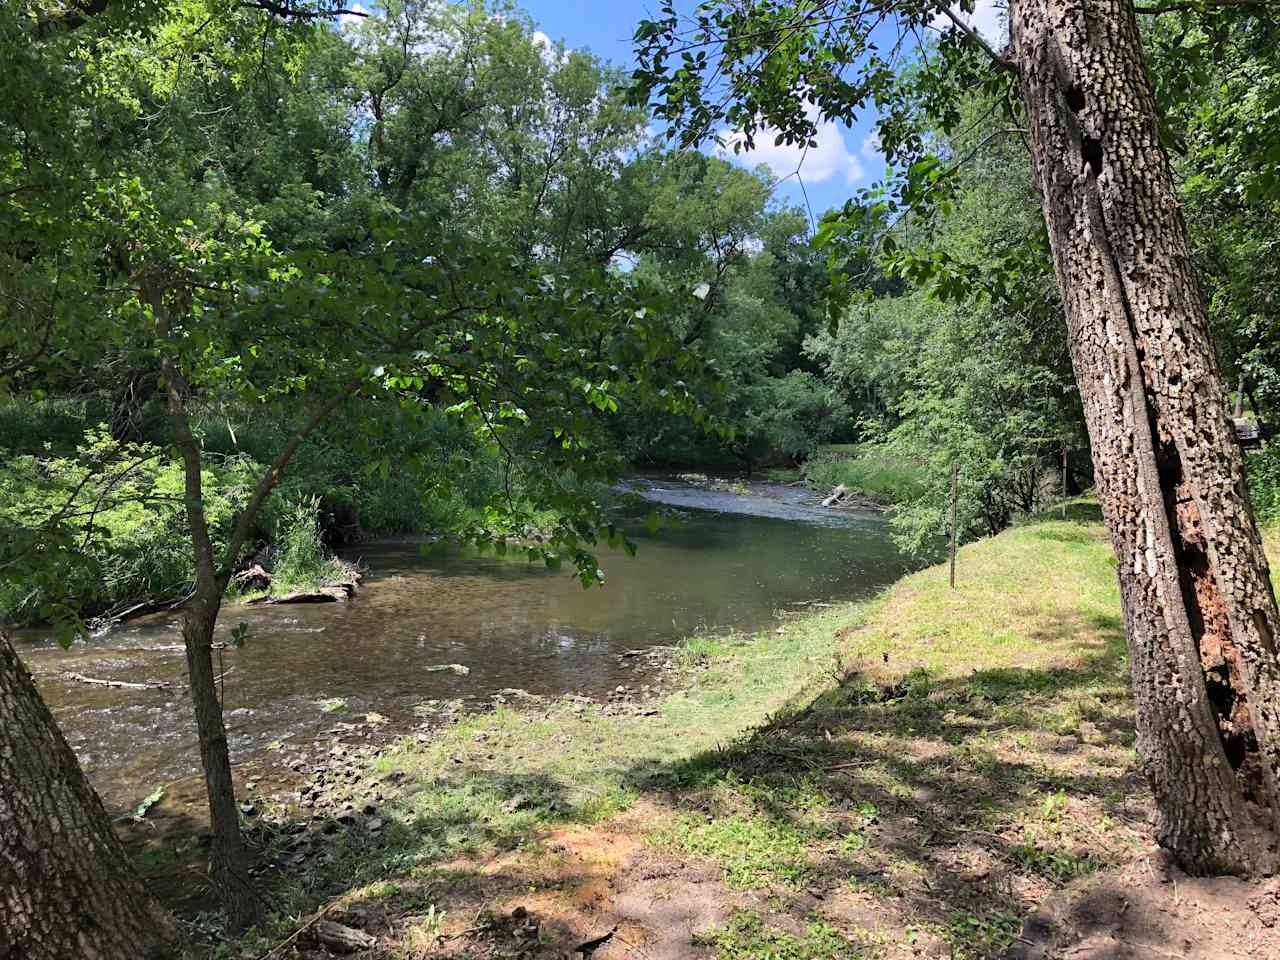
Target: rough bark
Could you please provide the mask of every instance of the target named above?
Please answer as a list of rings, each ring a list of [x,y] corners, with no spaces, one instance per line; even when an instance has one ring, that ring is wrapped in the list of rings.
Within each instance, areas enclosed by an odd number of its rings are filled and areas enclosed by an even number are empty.
[[[174,928],[170,919],[143,887],[111,825],[110,820],[7,637],[0,630],[0,957],[15,960],[135,960],[173,956]]]
[[[1261,540],[1247,500],[1245,476],[1211,342],[1208,321],[1167,156],[1158,141],[1157,116],[1130,0],[1018,0],[1011,4],[1010,50],[1029,124],[1036,172],[1067,316],[1073,362],[1088,421],[1100,499],[1117,557],[1137,709],[1139,754],[1157,799],[1159,841],[1193,871],[1256,874],[1276,869],[1280,806],[1280,680],[1275,643],[1280,624]]]

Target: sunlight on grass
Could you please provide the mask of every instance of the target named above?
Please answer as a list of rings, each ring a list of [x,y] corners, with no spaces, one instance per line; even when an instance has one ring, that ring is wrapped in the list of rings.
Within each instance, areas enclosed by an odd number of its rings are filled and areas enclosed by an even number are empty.
[[[568,700],[520,710],[504,707],[401,742],[374,762],[371,774],[388,790],[393,842],[377,853],[344,852],[330,886],[434,870],[439,863],[480,864],[498,854],[545,858],[541,838],[569,823],[586,830],[635,806],[643,812],[648,849],[675,862],[710,864],[730,905],[728,922],[696,934],[723,959],[766,956],[811,960],[833,956],[880,957],[901,943],[959,958],[995,957],[1011,942],[1023,917],[1054,891],[1124,863],[1149,842],[1150,796],[1137,768],[1123,623],[1109,541],[1082,501],[1064,519],[1047,516],[961,549],[954,591],[941,565],[906,577],[874,600],[788,619],[779,632],[692,637],[674,657],[679,687],[644,716],[615,714]],[[432,908],[451,910],[443,888]]]

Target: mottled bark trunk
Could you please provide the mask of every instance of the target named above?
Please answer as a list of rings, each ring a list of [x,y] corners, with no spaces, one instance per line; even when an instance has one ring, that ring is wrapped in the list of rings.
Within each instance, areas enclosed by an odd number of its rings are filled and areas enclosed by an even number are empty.
[[[1209,335],[1207,318],[1167,158],[1158,140],[1156,113],[1130,0],[1016,0],[1011,4],[1012,56],[1028,117],[1035,167],[1067,315],[1073,360],[1092,441],[1097,485],[1117,558],[1138,717],[1138,748],[1159,808],[1158,839],[1193,871],[1259,873],[1278,866],[1280,730],[1280,682],[1275,643],[1280,622],[1258,531],[1248,505],[1244,473]]]
[[[135,960],[173,956],[174,926],[147,891],[131,865],[105,811],[7,637],[0,630],[0,957],[18,960]]]

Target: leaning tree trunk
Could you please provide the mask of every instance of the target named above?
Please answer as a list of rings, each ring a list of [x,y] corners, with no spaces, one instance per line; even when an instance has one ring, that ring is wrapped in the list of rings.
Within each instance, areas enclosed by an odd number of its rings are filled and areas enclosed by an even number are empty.
[[[170,919],[146,890],[131,865],[101,803],[6,636],[0,630],[0,957],[28,960],[131,960],[172,956],[174,929]]]
[[[1276,773],[1280,762],[1280,679],[1275,642],[1280,623],[1259,533],[1248,504],[1244,470],[1210,341],[1206,310],[1175,192],[1171,167],[1158,139],[1156,114],[1131,0],[1015,0],[1011,5],[1011,49],[1029,122],[1035,168],[1069,327],[1072,355],[1091,437],[1099,495],[1117,556],[1137,711],[1140,755],[1158,803],[1158,840],[1195,872],[1261,873],[1276,868],[1280,810]]]

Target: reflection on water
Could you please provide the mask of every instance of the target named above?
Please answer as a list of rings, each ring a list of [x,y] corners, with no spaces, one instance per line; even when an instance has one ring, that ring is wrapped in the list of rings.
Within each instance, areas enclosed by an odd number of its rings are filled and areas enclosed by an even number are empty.
[[[246,647],[225,652],[225,707],[234,756],[241,757],[289,737],[315,735],[338,722],[376,711],[396,721],[425,699],[482,697],[513,686],[538,694],[602,694],[620,682],[634,682],[616,656],[625,650],[671,642],[697,630],[763,628],[774,620],[778,610],[801,601],[858,598],[897,578],[905,569],[877,515],[823,511],[794,488],[762,488],[762,497],[715,493],[668,481],[649,481],[633,487],[641,496],[677,507],[677,521],[650,535],[639,520],[623,526],[641,548],[635,558],[606,549],[599,552],[608,583],[585,591],[574,578],[517,560],[455,552],[423,558],[415,542],[365,544],[358,553],[371,572],[364,589],[351,603],[225,609],[219,632],[245,621],[251,629]],[[199,768],[177,617],[174,613],[135,621],[66,653],[40,632],[24,632],[21,651],[59,722],[109,803],[122,806],[145,794],[158,782],[190,773]],[[57,676],[60,670],[106,679],[171,683],[166,690],[125,690],[83,685]],[[462,663],[471,673],[425,672],[423,667]],[[319,703],[344,697],[345,708],[326,714]]]

